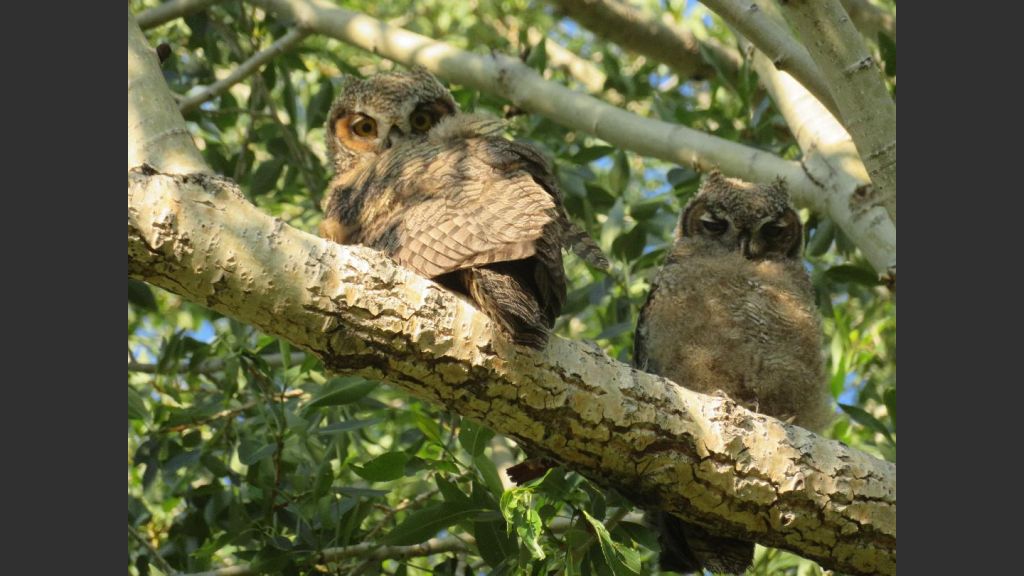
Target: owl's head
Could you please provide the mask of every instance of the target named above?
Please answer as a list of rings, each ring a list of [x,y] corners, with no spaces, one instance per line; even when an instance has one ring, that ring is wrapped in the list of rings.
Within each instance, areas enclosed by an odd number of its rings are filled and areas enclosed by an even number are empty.
[[[803,231],[799,216],[790,205],[785,181],[780,178],[769,184],[755,184],[725,177],[715,169],[705,177],[698,192],[684,208],[677,231],[677,239],[690,239],[731,252],[738,252],[750,260],[799,258],[802,251]]]
[[[431,74],[421,67],[416,67],[407,72],[393,72],[383,73],[364,79],[349,78],[343,85],[341,94],[334,102],[328,116],[326,127],[326,137],[328,154],[338,174],[344,173],[360,160],[375,156],[405,140],[423,138],[429,130],[443,118],[456,112],[457,106],[450,92]]]

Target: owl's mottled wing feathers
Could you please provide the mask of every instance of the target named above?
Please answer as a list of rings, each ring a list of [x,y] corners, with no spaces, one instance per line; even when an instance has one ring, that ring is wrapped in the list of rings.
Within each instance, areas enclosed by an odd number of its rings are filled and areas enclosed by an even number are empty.
[[[404,143],[386,151],[352,181],[333,190],[325,218],[346,233],[341,241],[366,245],[382,250],[402,264],[472,298],[482,310],[511,332],[515,342],[541,347],[565,300],[566,286],[561,253],[569,226],[547,162],[533,147],[496,136],[473,115],[458,115],[443,120],[426,139]]]

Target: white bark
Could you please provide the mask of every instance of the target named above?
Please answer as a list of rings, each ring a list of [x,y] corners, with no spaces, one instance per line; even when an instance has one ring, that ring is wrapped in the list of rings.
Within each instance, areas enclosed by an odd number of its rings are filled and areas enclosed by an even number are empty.
[[[164,80],[155,51],[150,47],[130,11],[128,15],[128,169],[147,163],[163,172],[172,173],[208,173],[209,170],[195,146]]]

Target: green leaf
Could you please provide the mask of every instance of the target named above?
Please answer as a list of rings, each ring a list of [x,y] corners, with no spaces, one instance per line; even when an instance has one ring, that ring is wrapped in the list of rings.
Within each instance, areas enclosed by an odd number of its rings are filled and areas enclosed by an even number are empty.
[[[250,466],[274,454],[278,446],[274,443],[269,443],[261,444],[254,440],[245,439],[241,442],[238,448],[238,453],[239,461],[245,465]]]
[[[128,278],[128,302],[133,305],[143,310],[151,312],[159,312],[157,303],[152,291],[148,285],[142,282]]]
[[[694,181],[698,178],[698,173],[689,168],[680,166],[671,169],[666,173],[666,178],[673,188],[679,188]]]
[[[428,506],[409,515],[386,536],[382,539],[383,543],[391,545],[411,545],[423,542],[433,537],[440,531],[465,520],[470,519],[484,510],[472,504],[449,502],[444,502]]]
[[[128,386],[128,420],[147,420],[149,416],[149,413],[141,396],[132,386]]]
[[[598,146],[594,146],[582,148],[572,157],[573,161],[580,164],[585,164],[606,156],[616,151],[614,147],[608,146]]]
[[[890,443],[895,444],[895,441],[887,427],[871,414],[859,407],[840,403],[839,405],[844,412],[853,420],[859,424],[871,430],[882,434]]]
[[[536,44],[532,45],[526,59],[526,64],[530,67],[539,72],[543,73],[547,66],[548,56],[546,50],[546,43],[543,39]]]
[[[532,506],[532,490],[526,486],[505,491],[502,495],[500,505],[502,514],[511,529],[515,530],[526,549],[532,559],[543,560],[546,555],[540,543],[540,538],[543,526],[540,516]]]
[[[318,85],[318,89],[316,93],[309,101],[307,112],[307,125],[310,129],[321,126],[326,122],[328,113],[331,105],[334,99],[334,92],[333,85],[330,80],[326,78],[322,78]]]
[[[469,504],[471,501],[470,496],[463,492],[458,486],[441,475],[436,475],[435,481],[441,494],[445,501],[461,504]]]
[[[884,64],[884,71],[887,76],[892,77],[896,77],[896,43],[894,39],[883,31],[878,32],[878,39],[879,51]]]
[[[328,425],[318,429],[316,433],[323,435],[348,432],[377,424],[383,421],[383,418],[372,418],[363,420],[354,419]]]
[[[261,164],[254,173],[250,181],[250,193],[253,197],[261,195],[275,188],[278,179],[284,167],[286,160],[284,157],[275,157],[268,161]]]
[[[602,554],[609,567],[616,576],[625,575],[639,575],[641,566],[639,554],[633,550],[613,541],[605,526],[584,510],[583,514],[594,530],[598,538]]]
[[[849,265],[840,265],[829,268],[826,272],[826,277],[834,282],[859,284],[867,286],[879,286],[881,282],[877,274],[873,271],[859,266]]]
[[[481,455],[494,435],[493,431],[467,419],[463,419],[461,429],[459,435],[459,443],[474,457]]]
[[[414,412],[413,415],[417,428],[429,439],[439,445],[445,445],[441,435],[441,426],[437,421],[420,412]]]
[[[398,451],[384,453],[368,462],[363,466],[352,466],[353,471],[363,478],[372,482],[381,482],[395,480],[405,475],[405,466],[409,459],[409,457],[406,453]]]
[[[223,461],[212,454],[208,453],[205,453],[200,456],[200,463],[216,477],[229,477],[232,473],[230,469]]]
[[[625,152],[620,150],[615,154],[613,166],[609,175],[609,184],[613,194],[620,196],[624,193],[629,183],[630,175],[630,168],[628,158]]]
[[[514,537],[509,534],[506,522],[502,519],[488,521],[473,521],[473,534],[477,542],[477,549],[484,560],[493,568],[502,563],[506,558],[513,557],[517,550],[517,545]]]
[[[345,377],[333,378],[322,388],[321,392],[304,407],[305,412],[315,408],[348,404],[361,399],[378,386],[379,382],[358,377]]]
[[[820,220],[815,228],[814,233],[808,241],[806,249],[807,254],[814,256],[820,256],[826,253],[833,243],[835,236],[835,226],[833,220],[826,218]]]
[[[893,430],[896,430],[896,388],[888,388],[883,395],[883,400],[886,406],[890,418],[892,422]]]
[[[502,483],[498,472],[492,460],[483,455],[480,455],[473,458],[474,467],[479,471],[485,484],[490,492],[496,497],[500,497],[504,491],[504,487]]]

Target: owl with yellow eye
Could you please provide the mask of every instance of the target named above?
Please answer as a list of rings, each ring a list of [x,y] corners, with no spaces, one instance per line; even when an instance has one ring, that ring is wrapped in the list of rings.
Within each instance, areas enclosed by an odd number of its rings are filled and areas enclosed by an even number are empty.
[[[561,247],[574,245],[583,258],[600,267],[605,263],[590,238],[582,238],[565,214],[557,184],[547,160],[534,147],[502,137],[503,123],[494,117],[461,113],[450,92],[434,77],[420,67],[407,72],[390,72],[347,82],[327,117],[327,148],[335,173],[324,201],[325,216],[320,228],[321,236],[343,244],[362,244],[382,251],[397,262],[468,298],[516,344],[542,349],[566,298],[566,280],[563,269]]]

